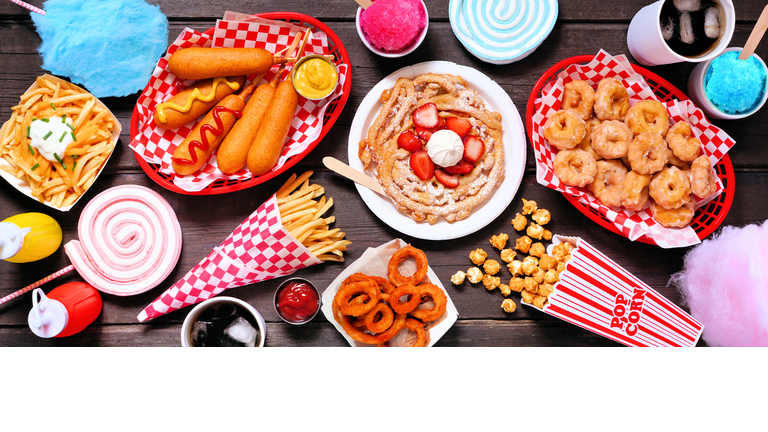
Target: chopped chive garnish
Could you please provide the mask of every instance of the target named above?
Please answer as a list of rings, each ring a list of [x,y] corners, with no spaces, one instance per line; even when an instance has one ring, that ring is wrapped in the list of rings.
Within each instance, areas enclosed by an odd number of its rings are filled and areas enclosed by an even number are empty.
[[[66,124],[67,128],[68,126],[73,132],[75,129],[75,127],[71,124]]]
[[[62,121],[61,121],[64,125],[66,122],[66,115],[64,115],[63,117],[62,115]]]
[[[67,168],[63,161],[58,155],[59,154],[55,153],[53,154],[56,160],[62,165],[63,169],[65,169],[66,171]]]
[[[29,143],[28,146],[28,147],[30,154],[34,156],[35,154],[33,148]]]
[[[30,138],[31,130],[31,126],[28,126],[27,128],[27,132],[26,137],[29,138]]]
[[[77,164],[76,160],[73,165],[73,171],[74,171],[77,165]]]
[[[77,159],[81,157],[83,155],[76,154],[78,155],[74,155],[70,156],[73,158],[71,159]]]
[[[59,142],[62,142],[64,138],[67,134],[67,132],[63,132],[59,140]]]
[[[56,112],[56,108],[55,105],[51,102],[50,104],[54,112],[55,110]]]
[[[47,123],[49,122],[49,119],[48,118],[44,118],[39,120]]]
[[[52,135],[52,131],[50,131],[42,138],[45,140],[51,135]]]
[[[71,132],[72,137],[75,142],[77,141],[76,137],[74,133],[75,132]]]
[[[35,165],[31,167],[31,170],[34,170],[39,167],[39,163],[36,163]]]

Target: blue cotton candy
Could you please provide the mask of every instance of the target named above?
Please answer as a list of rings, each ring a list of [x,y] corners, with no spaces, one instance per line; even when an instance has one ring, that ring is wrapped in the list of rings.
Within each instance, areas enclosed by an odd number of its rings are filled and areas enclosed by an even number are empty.
[[[141,0],[48,0],[43,5],[46,15],[32,14],[32,18],[42,41],[39,51],[43,59],[43,67],[56,75],[68,77],[74,83],[81,84],[97,97],[126,96],[142,90],[147,83],[158,60],[166,52],[168,41],[168,20],[158,6],[152,6]]]
[[[751,55],[747,60],[738,60],[739,51],[730,51],[712,60],[705,76],[705,89],[708,99],[721,111],[728,114],[740,114],[752,111],[760,103],[766,88],[766,71],[760,61]]]

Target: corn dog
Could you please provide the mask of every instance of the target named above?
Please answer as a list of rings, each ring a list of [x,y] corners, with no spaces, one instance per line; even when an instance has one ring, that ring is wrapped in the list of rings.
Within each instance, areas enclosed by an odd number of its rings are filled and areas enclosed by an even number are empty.
[[[195,120],[207,112],[225,97],[241,89],[245,81],[246,75],[231,77],[220,77],[198,81],[193,86],[181,91],[166,101],[157,105],[154,118],[155,125],[167,129],[175,129],[185,125]]]
[[[266,83],[259,86],[249,100],[244,109],[242,117],[238,120],[221,144],[217,154],[217,161],[219,169],[226,174],[231,174],[237,172],[245,166],[249,151],[258,131],[263,118],[274,97],[276,91],[274,83]]]
[[[181,79],[193,79],[197,80],[225,76],[232,76],[264,73],[271,68],[275,60],[274,55],[268,51],[258,48],[212,48],[193,47],[176,50],[171,56],[168,62],[168,70]]]
[[[287,79],[278,85],[273,99],[265,114],[253,143],[248,153],[247,164],[250,171],[256,176],[261,175],[271,170],[279,158],[298,104],[298,96],[291,82]]]
[[[237,119],[241,117],[247,96],[253,91],[254,85],[246,87],[239,95],[230,95],[226,97],[215,106],[175,150],[172,159],[172,166],[177,175],[189,175],[197,171],[204,165],[232,127]]]

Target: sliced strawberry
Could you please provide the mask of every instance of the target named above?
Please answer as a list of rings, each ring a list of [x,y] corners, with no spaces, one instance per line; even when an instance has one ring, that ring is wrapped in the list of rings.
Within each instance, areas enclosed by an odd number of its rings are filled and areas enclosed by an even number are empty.
[[[471,135],[464,138],[464,154],[462,159],[468,162],[475,163],[483,156],[485,148],[484,142],[476,136]]]
[[[422,139],[428,142],[434,132],[431,130],[417,126],[415,127],[416,135]]]
[[[444,167],[443,170],[447,173],[453,175],[460,175],[469,174],[474,168],[474,164],[466,161],[460,160],[456,165],[449,167]]]
[[[431,179],[435,172],[435,165],[426,151],[418,151],[410,155],[409,163],[411,168],[420,179],[426,181]]]
[[[438,126],[440,118],[436,105],[432,102],[425,104],[415,110],[412,115],[413,123],[417,126],[428,129]]]
[[[472,127],[471,123],[467,119],[458,117],[449,117],[445,120],[447,128],[453,131],[459,135],[462,139],[471,131]]]
[[[451,175],[440,169],[434,171],[434,174],[436,179],[445,186],[449,188],[456,188],[459,184],[459,180],[457,175]]]
[[[447,128],[446,121],[444,118],[440,117],[438,121],[438,125],[432,128],[432,132],[435,132],[439,130],[445,129]]]
[[[423,146],[418,136],[410,130],[404,130],[398,137],[397,142],[399,147],[411,152],[415,152],[423,150]]]

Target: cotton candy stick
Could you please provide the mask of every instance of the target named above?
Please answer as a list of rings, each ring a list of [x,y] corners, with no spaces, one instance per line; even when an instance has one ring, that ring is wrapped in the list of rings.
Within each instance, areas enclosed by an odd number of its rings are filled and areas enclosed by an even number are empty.
[[[47,14],[45,12],[45,11],[32,5],[27,3],[20,0],[10,0],[10,1],[31,11],[43,15]]]
[[[4,297],[0,299],[0,305],[1,305],[22,295],[44,284],[69,272],[74,269],[74,265],[70,265],[38,281]]]

